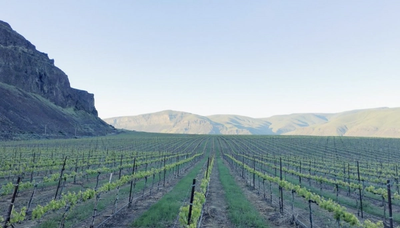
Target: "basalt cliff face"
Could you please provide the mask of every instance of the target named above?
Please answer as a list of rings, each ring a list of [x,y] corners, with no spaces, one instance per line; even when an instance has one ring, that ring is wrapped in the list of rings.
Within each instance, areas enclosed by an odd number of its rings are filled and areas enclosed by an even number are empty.
[[[114,128],[108,125],[97,116],[97,111],[94,105],[94,95],[82,90],[71,88],[67,75],[61,70],[54,65],[54,60],[49,59],[47,54],[38,51],[35,46],[15,31],[6,22],[0,21],[0,94],[1,98],[0,103],[0,138],[13,138],[17,135],[56,136],[61,136],[66,137],[70,136],[103,135],[114,131]]]

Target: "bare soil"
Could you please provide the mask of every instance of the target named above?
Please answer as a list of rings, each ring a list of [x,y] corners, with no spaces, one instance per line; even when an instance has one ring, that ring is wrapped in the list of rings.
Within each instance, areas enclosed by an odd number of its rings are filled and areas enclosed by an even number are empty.
[[[203,218],[201,225],[202,228],[224,228],[233,227],[233,226],[228,218],[228,205],[225,200],[225,193],[222,186],[221,182],[219,178],[219,173],[217,168],[215,164],[212,170],[209,187],[208,194],[206,198],[206,202],[204,207],[204,211]]]

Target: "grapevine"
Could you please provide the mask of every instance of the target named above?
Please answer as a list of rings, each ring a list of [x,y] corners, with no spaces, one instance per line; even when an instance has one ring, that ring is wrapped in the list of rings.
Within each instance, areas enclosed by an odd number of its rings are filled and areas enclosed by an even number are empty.
[[[206,194],[210,179],[210,176],[212,169],[214,161],[214,157],[213,156],[210,160],[209,167],[208,165],[208,170],[205,171],[203,179],[202,179],[200,187],[200,191],[195,191],[194,196],[192,208],[192,212],[191,219],[189,225],[188,224],[189,205],[183,206],[180,208],[179,215],[179,221],[182,226],[189,228],[193,228],[197,227],[197,223],[201,215],[202,209],[204,204],[206,200]]]
[[[249,173],[254,173],[262,178],[275,183],[282,187],[286,190],[296,192],[298,195],[303,197],[316,203],[321,208],[333,213],[336,220],[342,220],[349,224],[353,226],[363,226],[355,215],[351,213],[347,212],[346,208],[334,202],[330,199],[326,199],[310,191],[305,188],[298,185],[293,184],[284,180],[281,180],[277,177],[272,177],[268,175],[262,173],[258,171],[255,171],[247,165],[237,160],[231,156],[227,154],[224,155],[229,158],[236,163],[244,167]],[[376,223],[380,225],[380,222]]]

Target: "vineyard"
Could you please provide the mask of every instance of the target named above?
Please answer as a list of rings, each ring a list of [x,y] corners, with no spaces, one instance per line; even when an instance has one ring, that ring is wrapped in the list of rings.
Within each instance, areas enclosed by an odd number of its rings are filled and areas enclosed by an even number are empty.
[[[235,227],[396,227],[400,225],[400,191],[399,180],[400,140],[378,138],[275,136],[227,136],[128,133],[106,137],[59,140],[15,141],[0,142],[0,227],[218,227],[222,226]]]

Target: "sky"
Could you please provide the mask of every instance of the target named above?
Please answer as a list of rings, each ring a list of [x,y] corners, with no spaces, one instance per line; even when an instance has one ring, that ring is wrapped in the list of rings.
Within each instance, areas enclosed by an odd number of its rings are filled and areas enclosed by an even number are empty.
[[[247,1],[225,0],[164,0],[120,1],[80,0],[58,1],[29,0],[13,1],[0,0],[0,19],[10,24],[12,28],[34,44],[39,51],[46,53],[68,76],[72,87],[85,90],[95,95],[95,105],[101,118],[138,115],[166,110],[184,111],[201,115],[233,114],[259,118],[292,113],[332,113],[358,109],[385,107],[400,107],[400,1],[341,0],[337,1],[293,0],[271,1],[261,0]]]

